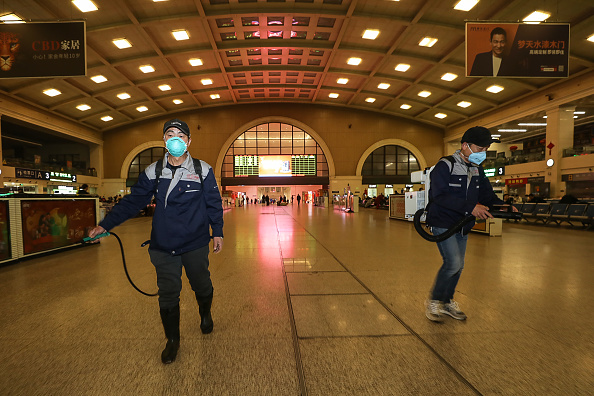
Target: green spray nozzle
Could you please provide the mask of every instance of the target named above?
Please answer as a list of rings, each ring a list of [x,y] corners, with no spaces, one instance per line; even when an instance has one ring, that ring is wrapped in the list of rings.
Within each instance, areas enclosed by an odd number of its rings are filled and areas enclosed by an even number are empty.
[[[83,243],[84,243],[96,240],[110,235],[110,233],[109,232],[106,232],[99,234],[92,238],[91,237],[87,237],[83,238]]]

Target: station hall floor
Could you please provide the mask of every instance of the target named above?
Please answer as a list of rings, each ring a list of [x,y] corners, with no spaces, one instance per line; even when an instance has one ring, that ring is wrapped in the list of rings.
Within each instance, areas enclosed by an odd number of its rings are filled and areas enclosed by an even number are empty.
[[[503,237],[470,234],[465,267],[455,297],[469,317],[463,322],[449,318],[441,325],[426,320],[423,304],[442,260],[435,245],[420,238],[408,222],[388,219],[387,212],[367,208],[352,214],[305,205],[284,207],[252,205],[225,211],[225,235],[223,252],[211,256],[211,270],[215,291],[213,306],[214,330],[209,336],[200,334],[197,304],[185,277],[181,300],[181,345],[176,362],[163,366],[159,357],[165,342],[156,298],[137,293],[126,280],[116,239],[108,236],[98,245],[74,249],[0,268],[0,395],[457,395],[594,395],[594,288],[594,232],[558,227],[504,224]],[[131,276],[142,289],[156,292],[155,275],[146,250],[139,245],[149,237],[150,218],[135,218],[114,229],[124,243]]]

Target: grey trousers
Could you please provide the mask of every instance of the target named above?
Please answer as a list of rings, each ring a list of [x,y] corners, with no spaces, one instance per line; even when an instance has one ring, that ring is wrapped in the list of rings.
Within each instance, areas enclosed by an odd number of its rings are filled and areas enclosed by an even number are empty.
[[[174,307],[179,304],[179,298],[182,287],[182,265],[185,269],[186,275],[193,290],[197,296],[208,296],[212,293],[213,288],[210,276],[208,255],[209,253],[209,246],[207,245],[201,248],[179,255],[172,255],[166,252],[155,250],[149,248],[150,259],[156,270],[159,301],[159,306],[162,310]]]

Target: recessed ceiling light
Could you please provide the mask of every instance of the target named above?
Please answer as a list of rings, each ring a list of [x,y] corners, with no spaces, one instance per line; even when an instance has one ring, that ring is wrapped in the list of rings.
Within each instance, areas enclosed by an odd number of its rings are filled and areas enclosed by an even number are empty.
[[[418,43],[419,46],[432,47],[438,40],[437,38],[425,37]]]
[[[388,83],[380,83],[377,87],[380,89],[388,89],[390,86],[390,84]]]
[[[43,91],[43,93],[51,97],[53,97],[61,94],[61,92],[59,90],[55,89],[51,88],[53,89],[47,89]]]
[[[527,129],[498,129],[498,132],[527,132]]]
[[[349,80],[347,79],[349,78],[338,78],[337,81],[338,84],[347,84]]]
[[[594,34],[590,36],[586,39],[589,40],[587,41],[594,42]]]
[[[202,86],[203,85],[211,85],[213,84],[213,80],[211,79],[201,79]]]
[[[373,97],[369,97],[364,100],[369,103],[374,103],[376,100],[377,99]]]
[[[457,106],[464,108],[466,108],[470,106],[471,104],[471,102],[463,101],[459,101],[461,102],[457,103]]]
[[[20,17],[16,14],[12,13],[8,13],[1,16],[0,17],[0,21],[7,23],[25,23],[25,21],[23,21],[21,17]]]
[[[171,90],[171,86],[167,84],[163,84],[157,87],[162,91],[166,91]]]
[[[441,79],[447,81],[452,81],[456,79],[459,76],[453,73],[449,73],[449,72],[441,76]]]
[[[351,65],[355,65],[355,66],[360,64],[362,60],[361,58],[353,57],[352,57],[347,60],[347,64]]]
[[[105,122],[109,122],[109,121],[113,120],[113,117],[109,116],[103,116],[105,117],[101,117],[101,120]]]
[[[183,100],[179,99],[174,99],[173,102],[174,104],[178,105],[183,103]]]
[[[431,95],[432,93],[429,91],[424,90],[424,91],[419,92],[418,95],[418,96],[426,98],[427,97]]]
[[[497,85],[492,85],[485,90],[492,93],[498,93],[504,90],[504,87]]]
[[[362,38],[367,39],[373,40],[377,38],[380,32],[379,30],[372,29],[368,29],[364,31]]]
[[[91,77],[91,80],[95,82],[96,83],[101,83],[107,81],[107,77],[106,79],[103,75],[98,75]]]
[[[144,65],[139,67],[139,69],[144,73],[150,73],[155,71],[154,67],[153,67],[150,65]]]
[[[536,24],[541,22],[544,21],[550,17],[550,13],[543,11],[535,11],[523,19],[523,22]]]
[[[518,126],[547,126],[547,123],[518,123]]]
[[[126,39],[125,38],[121,38],[119,39],[115,39],[112,41],[117,48],[121,49],[128,48],[132,47],[131,43]]]
[[[81,111],[86,111],[92,108],[88,105],[86,104],[82,104],[75,107],[77,108],[77,109]]]
[[[480,0],[460,0],[454,7],[454,9],[464,11],[468,11],[474,7],[478,2]]]
[[[339,96],[339,94],[337,93],[330,93],[329,96],[331,98],[338,98]]]
[[[218,94],[212,94],[211,93],[210,98],[214,100],[215,99],[219,99],[220,97],[220,95]]]
[[[576,115],[573,116],[574,120],[575,119],[579,117]]]
[[[130,98],[131,96],[127,93],[121,93],[117,95],[118,98],[122,100],[125,100]]]
[[[442,113],[438,113],[434,115],[436,116],[434,117],[442,119],[447,117],[447,114]]]
[[[189,35],[187,31],[183,29],[179,29],[181,30],[174,30],[173,29],[172,34],[177,41],[187,40],[189,39]]]
[[[85,12],[95,11],[99,9],[97,7],[92,1],[88,0],[72,0],[72,2],[80,11]]]
[[[409,64],[399,63],[395,68],[396,71],[405,72],[410,68],[410,66]]]
[[[545,119],[547,119],[549,117],[545,115],[545,116],[542,117]]]
[[[496,139],[501,137],[501,135],[499,134],[491,134],[491,137]]]
[[[411,108],[411,105],[407,104],[403,104],[399,107],[402,109],[403,109],[407,110]]]
[[[145,106],[140,106],[135,109],[139,112],[144,112],[148,110],[149,109]]]
[[[574,111],[573,114],[578,114],[582,115],[586,113],[585,111]]]
[[[189,59],[189,61],[190,65],[196,67],[194,66],[199,66],[203,65],[203,63],[202,59],[198,58],[191,58],[193,59]]]

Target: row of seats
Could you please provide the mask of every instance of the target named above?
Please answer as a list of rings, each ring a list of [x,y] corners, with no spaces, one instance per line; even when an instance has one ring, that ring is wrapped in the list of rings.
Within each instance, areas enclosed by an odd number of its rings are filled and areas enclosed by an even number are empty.
[[[513,204],[518,210],[523,213],[523,219],[529,223],[536,223],[541,222],[545,224],[555,223],[556,225],[560,225],[565,222],[573,227],[577,225],[589,229],[593,227],[594,207],[594,203],[563,204],[561,203],[525,203],[523,204]]]

